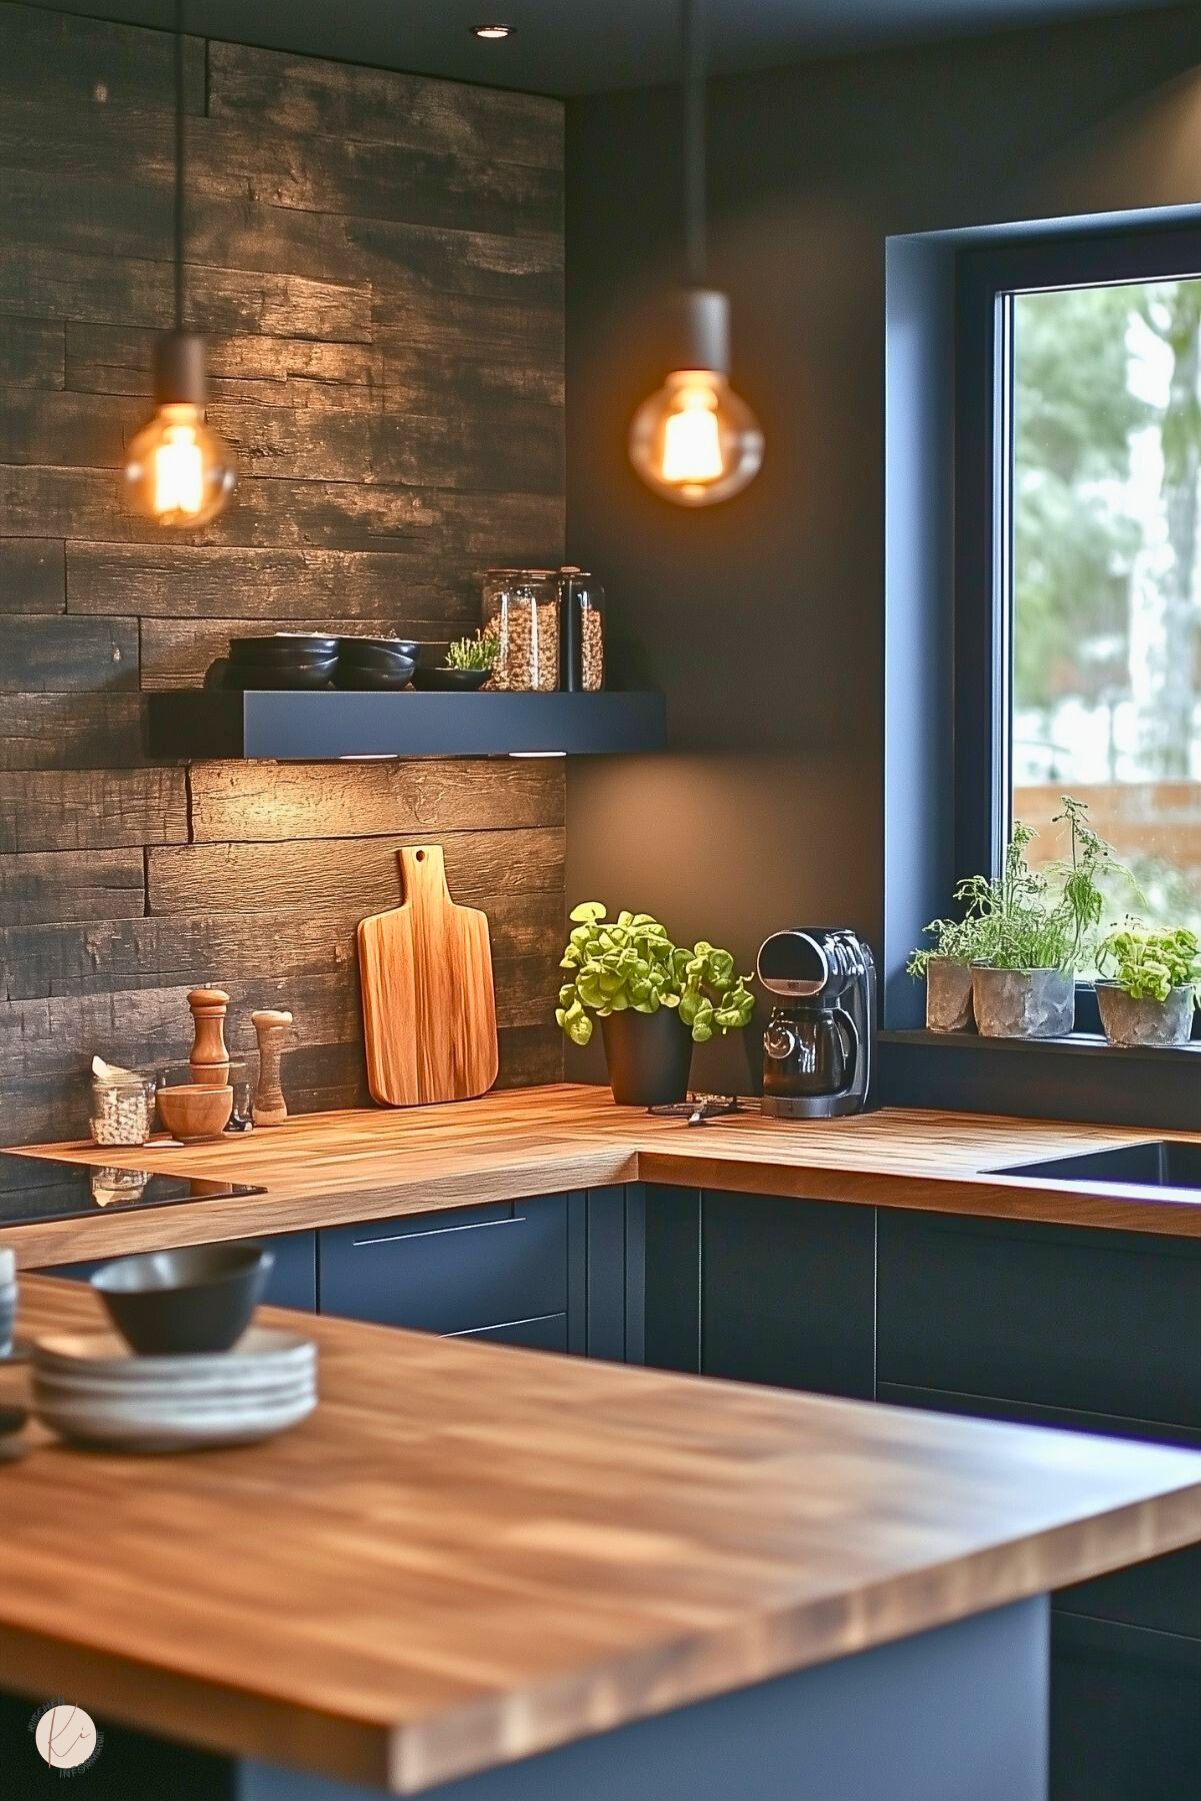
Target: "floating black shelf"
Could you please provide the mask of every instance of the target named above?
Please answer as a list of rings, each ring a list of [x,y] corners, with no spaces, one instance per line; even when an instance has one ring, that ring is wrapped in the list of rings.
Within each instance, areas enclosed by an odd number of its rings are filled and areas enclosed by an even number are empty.
[[[666,740],[664,696],[655,692],[547,693],[489,693],[296,691],[232,693],[213,689],[163,692],[147,696],[147,749],[153,757],[167,759],[245,758],[279,760],[324,760],[381,757],[479,757],[519,755],[648,753],[664,749]]]

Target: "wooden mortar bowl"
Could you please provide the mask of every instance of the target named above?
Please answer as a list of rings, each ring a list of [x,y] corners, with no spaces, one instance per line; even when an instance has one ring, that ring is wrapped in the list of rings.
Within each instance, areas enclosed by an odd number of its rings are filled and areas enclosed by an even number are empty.
[[[233,1086],[217,1087],[199,1084],[180,1084],[159,1088],[156,1099],[159,1118],[165,1129],[175,1138],[183,1142],[218,1137],[231,1119],[233,1105]]]

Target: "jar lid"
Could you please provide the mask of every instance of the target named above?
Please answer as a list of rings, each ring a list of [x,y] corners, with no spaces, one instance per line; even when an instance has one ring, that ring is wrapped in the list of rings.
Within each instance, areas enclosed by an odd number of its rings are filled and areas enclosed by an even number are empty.
[[[484,579],[515,579],[526,580],[538,578],[552,578],[560,572],[556,569],[540,568],[495,568],[484,571]]]

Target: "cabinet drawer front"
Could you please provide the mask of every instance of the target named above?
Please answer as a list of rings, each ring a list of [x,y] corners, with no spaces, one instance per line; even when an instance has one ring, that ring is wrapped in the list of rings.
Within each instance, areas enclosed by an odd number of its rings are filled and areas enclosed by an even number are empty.
[[[1014,1225],[881,1210],[879,1218],[878,1309],[878,1373],[880,1382],[968,1393],[1076,1411],[1201,1428],[1201,1249],[1126,1233]]]
[[[567,1313],[559,1313],[554,1315],[505,1323],[450,1335],[481,1342],[500,1343],[564,1353],[568,1352]]]
[[[566,1204],[563,1196],[548,1196],[524,1203],[496,1205],[322,1230],[319,1247],[319,1291],[321,1312],[449,1334],[566,1312],[567,1298]]]

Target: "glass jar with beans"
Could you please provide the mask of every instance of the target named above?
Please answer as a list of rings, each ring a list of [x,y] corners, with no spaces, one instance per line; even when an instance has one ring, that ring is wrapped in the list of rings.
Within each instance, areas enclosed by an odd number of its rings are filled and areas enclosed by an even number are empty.
[[[488,685],[490,689],[512,691],[550,691],[559,687],[560,613],[558,572],[541,569],[499,569],[486,572],[483,585],[481,638],[497,645],[497,658]]]

